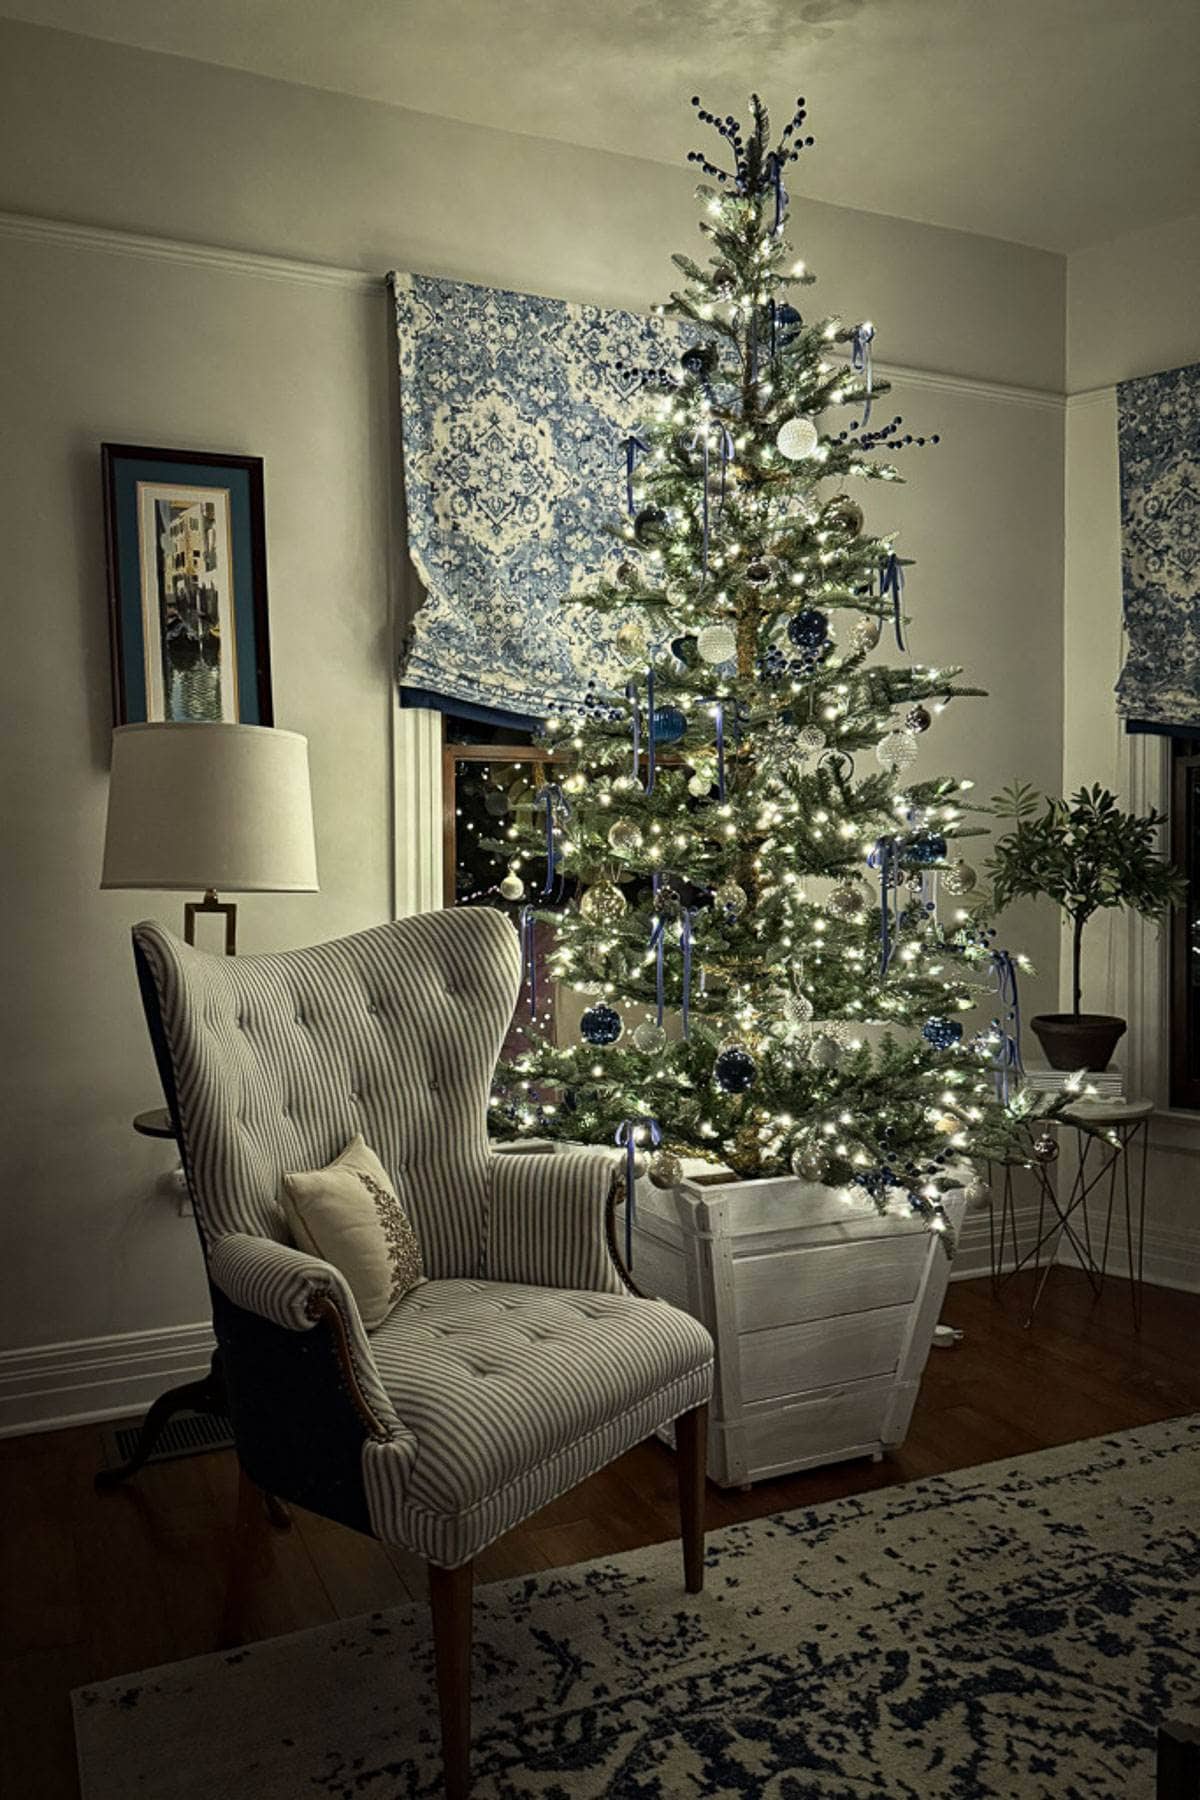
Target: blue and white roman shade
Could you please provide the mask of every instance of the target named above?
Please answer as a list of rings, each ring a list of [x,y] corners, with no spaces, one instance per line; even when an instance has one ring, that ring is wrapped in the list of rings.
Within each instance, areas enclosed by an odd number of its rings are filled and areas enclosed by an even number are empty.
[[[1200,364],[1129,380],[1117,388],[1123,549],[1123,604],[1127,643],[1126,661],[1117,686],[1118,710],[1130,732],[1200,736]]]
[[[621,560],[620,545],[607,531],[624,508],[624,439],[637,428],[646,406],[645,379],[675,367],[685,331],[677,322],[425,276],[392,274],[401,384],[404,473],[410,555],[427,596],[414,621],[399,675],[402,701],[502,722],[531,721],[579,703],[590,679],[612,675],[612,616],[562,603]]]

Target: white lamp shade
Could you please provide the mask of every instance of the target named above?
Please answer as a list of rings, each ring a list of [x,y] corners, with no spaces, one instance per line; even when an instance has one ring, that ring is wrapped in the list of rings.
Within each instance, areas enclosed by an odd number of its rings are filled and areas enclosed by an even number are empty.
[[[147,723],[115,729],[101,888],[243,892],[314,891],[318,888],[306,737],[286,730],[229,723]]]

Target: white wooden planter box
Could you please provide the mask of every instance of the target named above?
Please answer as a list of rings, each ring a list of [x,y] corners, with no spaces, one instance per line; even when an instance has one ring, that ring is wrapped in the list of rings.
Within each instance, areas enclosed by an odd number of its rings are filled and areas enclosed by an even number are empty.
[[[873,1206],[848,1203],[837,1191],[790,1177],[703,1184],[686,1176],[678,1188],[660,1191],[644,1179],[637,1184],[633,1276],[639,1288],[688,1310],[711,1330],[717,1347],[715,1392],[710,1414],[709,1474],[721,1486],[740,1486],[797,1470],[883,1452],[900,1444],[906,1435],[951,1269],[944,1245],[919,1218],[880,1217]],[[955,1192],[944,1201],[948,1221],[957,1232],[966,1208],[965,1196]]]

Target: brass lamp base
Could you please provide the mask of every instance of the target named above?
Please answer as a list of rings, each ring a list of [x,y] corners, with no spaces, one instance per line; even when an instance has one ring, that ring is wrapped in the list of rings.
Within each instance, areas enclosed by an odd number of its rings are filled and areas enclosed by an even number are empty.
[[[236,954],[237,908],[236,903],[220,901],[215,890],[207,889],[201,902],[185,902],[184,913],[184,937],[186,944],[195,946],[195,923],[197,914],[222,914],[225,919],[225,934],[224,953],[231,956]]]

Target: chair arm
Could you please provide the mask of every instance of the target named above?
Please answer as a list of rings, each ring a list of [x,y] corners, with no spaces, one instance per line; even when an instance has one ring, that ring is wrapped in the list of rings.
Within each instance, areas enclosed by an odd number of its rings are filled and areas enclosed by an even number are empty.
[[[521,1148],[512,1152],[494,1149],[491,1161],[491,1199],[483,1272],[486,1279],[541,1286],[624,1294],[632,1290],[617,1253],[613,1220],[617,1189],[623,1165],[618,1154],[594,1150],[547,1151]]]
[[[381,1381],[356,1303],[346,1280],[334,1266],[299,1249],[265,1238],[238,1233],[218,1238],[209,1255],[209,1274],[215,1286],[235,1305],[291,1332],[308,1332],[324,1318],[333,1325],[345,1374],[365,1420],[378,1438],[406,1435]]]

